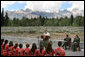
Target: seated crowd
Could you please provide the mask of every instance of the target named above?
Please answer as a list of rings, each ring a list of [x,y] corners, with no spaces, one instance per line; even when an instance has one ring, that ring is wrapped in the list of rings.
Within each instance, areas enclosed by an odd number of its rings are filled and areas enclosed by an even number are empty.
[[[62,47],[62,43],[60,40],[58,43],[58,47],[55,49],[52,48],[52,44],[49,42],[46,48],[44,47],[43,49],[43,47],[39,49],[39,47],[38,49],[36,43],[34,43],[32,44],[32,48],[29,48],[30,46],[27,42],[26,47],[27,48],[23,48],[23,44],[19,43],[21,44],[17,43],[16,42],[14,46],[13,41],[9,41],[7,40],[1,39],[1,56],[65,56],[65,52],[63,48]],[[42,46],[41,44],[40,46]]]

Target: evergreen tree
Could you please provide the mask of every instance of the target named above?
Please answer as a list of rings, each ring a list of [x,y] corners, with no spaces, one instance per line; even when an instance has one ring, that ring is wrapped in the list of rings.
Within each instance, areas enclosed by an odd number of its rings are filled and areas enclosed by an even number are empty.
[[[2,8],[1,17],[1,26],[4,26],[4,8]]]
[[[5,18],[5,26],[8,26],[9,19],[8,14],[6,11]]]
[[[73,23],[73,19],[74,19],[72,14],[71,17],[71,27]]]

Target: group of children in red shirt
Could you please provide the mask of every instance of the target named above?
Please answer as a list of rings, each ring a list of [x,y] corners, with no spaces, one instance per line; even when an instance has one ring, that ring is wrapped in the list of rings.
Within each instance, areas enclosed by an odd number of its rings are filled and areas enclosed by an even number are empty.
[[[1,39],[1,55],[4,56],[65,56],[65,52],[63,48],[62,47],[62,42],[60,41],[58,42],[58,46],[55,50],[53,49],[52,48],[52,44],[50,43],[48,43],[47,47],[45,49],[43,48],[38,49],[35,43],[32,44],[32,48],[30,50],[29,46],[30,46],[27,42],[26,47],[27,48],[23,48],[23,45],[21,44],[15,43],[15,44],[14,46],[12,41],[9,42],[9,44],[8,44],[8,40]],[[42,45],[41,44],[41,46],[42,46]]]

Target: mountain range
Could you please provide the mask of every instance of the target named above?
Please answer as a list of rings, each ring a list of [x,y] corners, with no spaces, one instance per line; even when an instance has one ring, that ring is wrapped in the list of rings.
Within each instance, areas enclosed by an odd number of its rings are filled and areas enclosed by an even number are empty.
[[[68,9],[60,10],[52,12],[38,11],[33,11],[30,9],[23,10],[23,9],[11,11],[6,10],[8,11],[5,11],[5,14],[7,12],[10,19],[13,19],[15,17],[21,19],[23,17],[32,18],[36,18],[40,16],[44,17],[53,18],[58,18],[67,16],[69,18],[72,14],[74,17],[79,16],[84,16],[84,10],[80,10],[76,8],[71,11],[67,10]]]

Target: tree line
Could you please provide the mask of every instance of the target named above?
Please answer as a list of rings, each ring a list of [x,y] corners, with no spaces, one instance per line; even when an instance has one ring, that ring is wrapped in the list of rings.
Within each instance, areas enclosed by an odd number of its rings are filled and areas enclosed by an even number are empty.
[[[4,12],[4,8],[2,8],[1,17],[1,26],[84,26],[84,16],[79,16],[73,17],[73,15],[70,16],[70,18],[66,17],[62,18],[64,17],[58,18],[49,18],[40,16],[37,18],[31,18],[31,19],[24,17],[21,18],[23,19],[16,18],[16,17],[12,19],[8,17],[8,15],[7,11],[5,15]]]

